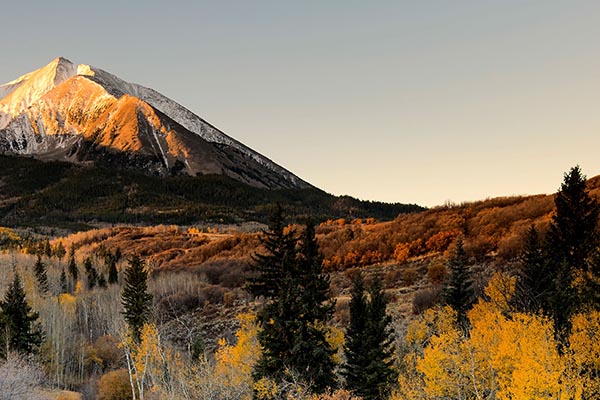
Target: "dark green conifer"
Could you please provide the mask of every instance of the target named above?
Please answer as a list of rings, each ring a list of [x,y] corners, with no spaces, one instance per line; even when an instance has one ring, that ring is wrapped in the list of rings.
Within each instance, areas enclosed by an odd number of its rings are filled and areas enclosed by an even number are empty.
[[[556,211],[552,218],[552,222],[548,237],[550,250],[554,260],[559,263],[564,262],[569,269],[587,271],[587,261],[598,246],[598,232],[597,228],[600,209],[597,201],[588,194],[586,178],[582,173],[579,166],[575,166],[564,176],[564,180],[555,198]]]
[[[549,294],[550,312],[553,316],[558,332],[565,335],[569,328],[569,322],[571,315],[583,305],[592,301],[586,295],[589,291],[589,283],[594,280],[593,271],[593,257],[599,245],[599,239],[597,227],[600,207],[597,201],[588,194],[586,178],[582,173],[578,165],[566,173],[560,189],[555,198],[556,211],[553,217],[549,233],[547,246],[551,259],[549,274],[552,279],[551,289]],[[574,280],[576,276],[582,277],[578,288],[574,287]]]
[[[15,351],[23,353],[31,353],[37,350],[42,341],[42,329],[38,322],[38,314],[31,309],[26,300],[25,293],[18,273],[15,273],[12,283],[10,284],[3,300],[0,304],[0,355],[6,356],[7,351]]]
[[[102,288],[106,288],[107,286],[107,282],[104,274],[103,273],[99,273],[97,277],[97,281],[98,287]]]
[[[516,297],[516,304],[519,310],[526,312],[537,312],[541,310],[548,310],[548,297],[549,291],[552,285],[552,278],[549,268],[549,263],[543,248],[543,244],[539,237],[536,227],[532,224],[527,232],[524,242],[524,248],[521,257],[522,267],[518,279],[518,283]]]
[[[148,274],[145,268],[145,264],[139,256],[135,255],[129,259],[129,266],[124,272],[124,285],[121,297],[122,304],[124,309],[123,314],[133,338],[136,342],[140,341],[141,327],[150,320],[152,299],[152,295],[148,291]]]
[[[254,275],[250,278],[247,287],[251,294],[259,298],[263,298],[265,302],[262,309],[258,313],[258,321],[260,328],[258,335],[258,339],[263,349],[261,356],[255,366],[254,374],[257,379],[264,377],[281,381],[289,367],[290,352],[293,346],[293,331],[289,324],[295,314],[293,309],[295,305],[293,299],[297,295],[288,290],[292,282],[293,271],[297,266],[295,243],[295,239],[290,231],[284,233],[284,225],[281,207],[277,207],[271,218],[270,226],[263,234],[261,241],[264,249],[262,253],[253,256],[253,265]]]
[[[369,355],[365,350],[364,345],[367,341],[367,337],[368,333],[367,329],[368,315],[367,311],[368,305],[362,273],[358,272],[353,276],[351,291],[351,297],[349,305],[350,318],[349,325],[346,331],[344,348],[346,359],[342,373],[346,383],[346,388],[358,395],[362,394],[363,390],[366,386],[366,377],[364,372],[369,364]]]
[[[64,268],[61,269],[60,279],[60,283],[61,293],[68,293],[69,290],[68,285],[66,273]]]
[[[66,251],[63,244],[62,245],[62,241],[59,241],[54,251],[54,252],[60,263],[66,254]]]
[[[334,352],[326,339],[326,325],[332,317],[334,304],[329,297],[330,280],[328,276],[323,273],[323,258],[319,250],[315,235],[314,226],[309,222],[305,227],[301,240],[298,258],[297,283],[289,290],[298,291],[298,298],[293,300],[298,302],[298,314],[295,321],[298,326],[295,333],[291,357],[294,369],[298,372],[300,379],[309,384],[315,393],[322,393],[328,388],[336,387],[336,381],[334,371],[335,365],[332,357]]]
[[[87,282],[87,286],[89,290],[92,290],[97,285],[98,281],[98,275],[90,257],[87,257],[84,262],[84,269],[86,273]]]
[[[366,400],[376,400],[389,398],[395,381],[397,377],[397,372],[393,365],[393,334],[391,326],[391,318],[386,312],[387,303],[381,280],[377,278],[373,280],[368,291],[368,300],[366,295],[362,276],[359,272],[353,281],[352,294],[350,306],[350,325],[347,331],[345,348],[347,361],[344,367],[343,374],[346,380],[346,387],[354,394]]]
[[[292,379],[298,380],[311,387],[314,392],[321,393],[327,388],[335,386],[334,366],[332,358],[333,351],[326,340],[326,325],[332,314],[333,304],[328,300],[329,281],[322,271],[322,258],[315,238],[314,227],[308,223],[301,240],[297,240],[293,232],[284,232],[282,209],[278,208],[272,217],[271,225],[263,237],[264,253],[254,256],[255,274],[248,287],[253,295],[264,298],[265,303],[258,315],[260,327],[258,338],[263,350],[262,354],[255,368],[255,378],[269,377],[279,383]]]
[[[69,272],[74,284],[77,280],[79,275],[79,272],[77,264],[75,260],[75,250],[73,246],[72,245],[69,252],[69,256],[68,267]]]
[[[110,284],[114,284],[118,283],[118,272],[116,266],[117,261],[116,256],[110,257],[110,258],[108,266],[108,283]]]
[[[467,321],[466,313],[472,305],[475,298],[472,280],[469,271],[467,267],[468,259],[464,250],[462,238],[458,238],[456,242],[454,250],[448,261],[448,266],[450,271],[450,275],[448,281],[444,294],[444,298],[447,304],[451,306],[457,313],[457,318],[460,325],[466,329]]]
[[[34,272],[38,285],[38,289],[41,294],[47,294],[49,290],[48,280],[46,266],[42,261],[40,255],[38,255],[34,267]]]

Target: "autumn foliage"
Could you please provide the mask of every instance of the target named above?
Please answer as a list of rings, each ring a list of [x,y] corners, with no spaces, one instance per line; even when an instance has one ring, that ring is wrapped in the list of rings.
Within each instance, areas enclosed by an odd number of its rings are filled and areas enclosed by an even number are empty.
[[[401,360],[404,372],[399,379],[399,389],[395,396],[399,399],[457,398],[472,399],[516,399],[561,398],[580,399],[593,398],[598,392],[599,345],[594,336],[599,330],[599,312],[574,315],[572,333],[568,345],[560,351],[552,321],[540,315],[516,312],[511,309],[510,301],[515,289],[515,277],[498,273],[492,279],[485,290],[486,298],[481,300],[467,313],[471,331],[467,334],[456,323],[456,312],[448,307],[430,309],[409,325],[406,337],[406,345]]]

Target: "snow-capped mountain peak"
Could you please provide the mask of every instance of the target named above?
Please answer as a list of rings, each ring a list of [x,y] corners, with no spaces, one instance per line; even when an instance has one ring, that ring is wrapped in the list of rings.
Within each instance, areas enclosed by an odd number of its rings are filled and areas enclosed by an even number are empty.
[[[176,102],[149,88],[125,81],[110,73],[86,64],[76,64],[63,57],[58,57],[46,66],[0,86],[0,151],[7,153],[26,154],[46,159],[66,159],[76,162],[82,161],[113,162],[117,160],[126,167],[142,168],[146,171],[163,174],[175,173],[202,174],[211,173],[224,174],[254,186],[270,188],[309,187],[307,183],[275,163],[227,135]]]

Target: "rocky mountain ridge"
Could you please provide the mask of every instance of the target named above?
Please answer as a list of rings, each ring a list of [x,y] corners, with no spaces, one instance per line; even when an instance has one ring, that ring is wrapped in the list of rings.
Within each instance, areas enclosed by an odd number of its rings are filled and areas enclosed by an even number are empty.
[[[223,175],[255,187],[271,189],[294,188],[307,188],[312,186],[272,161],[222,132],[178,103],[149,88],[127,82],[103,70],[84,64],[75,64],[65,58],[59,57],[46,66],[0,86],[0,152],[4,154],[33,156],[38,159],[100,164],[144,171],[150,174],[162,176],[184,174],[191,176],[213,174]]]

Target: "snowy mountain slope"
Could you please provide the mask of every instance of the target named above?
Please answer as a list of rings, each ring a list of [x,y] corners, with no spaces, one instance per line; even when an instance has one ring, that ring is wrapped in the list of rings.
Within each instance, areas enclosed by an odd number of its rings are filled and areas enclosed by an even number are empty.
[[[0,151],[10,154],[23,154],[42,159],[63,159],[75,162],[93,161],[107,163],[122,167],[143,169],[147,172],[164,175],[183,172],[189,174],[223,174],[257,187],[276,188],[300,188],[311,186],[275,163],[220,131],[182,106],[152,89],[126,82],[107,72],[87,65],[76,65],[63,58],[57,58],[46,66],[0,87]]]

